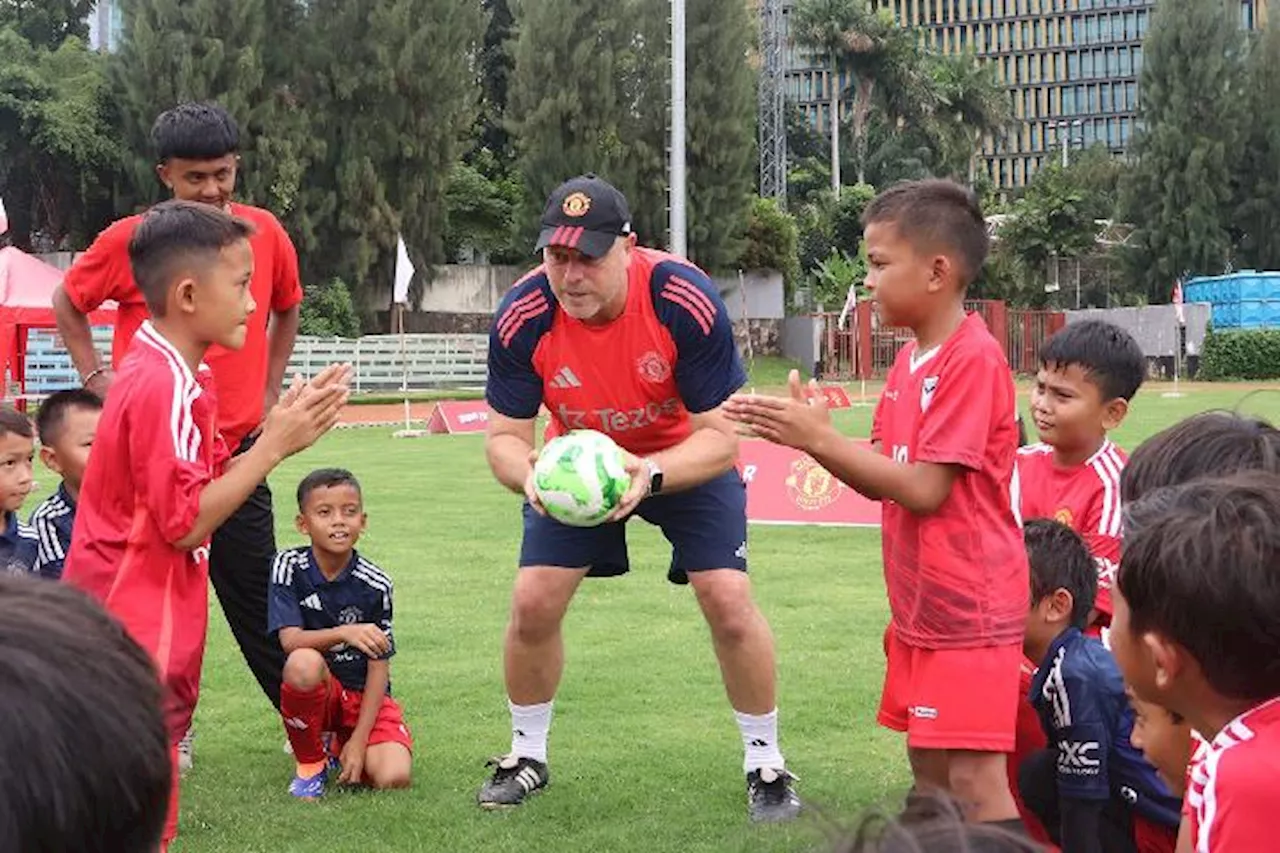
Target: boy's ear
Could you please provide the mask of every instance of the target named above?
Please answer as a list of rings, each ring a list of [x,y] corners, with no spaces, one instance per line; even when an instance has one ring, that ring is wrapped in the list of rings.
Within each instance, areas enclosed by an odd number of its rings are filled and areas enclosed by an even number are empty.
[[[953,266],[951,259],[945,255],[938,255],[933,257],[932,261],[930,277],[927,287],[928,293],[934,293],[946,287],[952,276]]]
[[[295,518],[295,527],[298,532],[303,534],[307,534],[306,522],[305,518],[300,512]]]
[[[56,474],[62,476],[64,472],[54,449],[47,446],[41,446],[39,453],[41,461],[45,466]]]
[[[1185,649],[1162,635],[1154,632],[1145,632],[1140,639],[1153,665],[1155,687],[1162,691],[1168,690],[1179,677],[1185,673],[1194,662]]]
[[[1103,405],[1103,425],[1106,431],[1113,431],[1120,426],[1127,414],[1130,402],[1122,398],[1114,398]]]
[[[157,163],[155,169],[160,180],[171,192],[173,189],[173,183],[170,175],[168,161]]]
[[[1058,588],[1048,596],[1049,606],[1047,613],[1048,618],[1055,622],[1063,622],[1070,623],[1073,615],[1074,607],[1074,596],[1064,588]]]
[[[172,289],[170,294],[171,304],[171,309],[175,309],[180,312],[192,313],[195,309],[196,299],[196,282],[193,276],[184,275]]]

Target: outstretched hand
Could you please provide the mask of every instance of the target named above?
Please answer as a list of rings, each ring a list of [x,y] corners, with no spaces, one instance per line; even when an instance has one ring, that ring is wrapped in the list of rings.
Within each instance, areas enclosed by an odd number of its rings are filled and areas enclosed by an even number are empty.
[[[797,370],[791,370],[788,379],[789,396],[781,398],[750,394],[735,394],[724,404],[724,412],[729,419],[748,428],[755,434],[769,441],[808,452],[835,432],[826,399],[816,381],[812,379],[807,385],[802,384]]]
[[[349,364],[332,364],[309,382],[303,382],[300,376],[295,376],[290,386],[273,409],[268,413],[263,425],[262,440],[269,442],[284,456],[289,456],[311,445],[336,424],[348,398],[352,369]]]

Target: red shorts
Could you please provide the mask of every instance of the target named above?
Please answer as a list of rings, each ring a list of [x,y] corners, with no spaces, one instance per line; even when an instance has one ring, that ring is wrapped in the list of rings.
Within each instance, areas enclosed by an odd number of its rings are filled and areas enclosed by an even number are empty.
[[[1010,752],[1014,749],[1020,670],[1023,655],[1021,644],[961,649],[928,649],[906,645],[891,628],[885,635],[887,669],[877,721],[887,728],[907,733],[908,747],[926,749],[954,749],[984,752]]]
[[[336,738],[331,748],[339,755],[358,722],[363,695],[361,691],[347,690],[331,675],[326,682],[326,708],[322,730],[334,732]],[[384,696],[375,721],[367,742],[368,746],[384,743],[399,743],[412,753],[413,741],[403,717],[402,709],[392,697]]]
[[[1135,813],[1132,818],[1132,822],[1135,847],[1138,853],[1175,853],[1178,830],[1152,822]]]
[[[1050,837],[1039,818],[1026,808],[1021,797],[1018,783],[1021,764],[1029,755],[1047,746],[1047,741],[1037,713],[1028,698],[1036,666],[1030,660],[1024,659],[1020,667],[1020,676],[1018,706],[1016,721],[1015,747],[1008,757],[1007,767],[1010,789],[1025,827],[1032,838],[1043,845],[1052,846]]]

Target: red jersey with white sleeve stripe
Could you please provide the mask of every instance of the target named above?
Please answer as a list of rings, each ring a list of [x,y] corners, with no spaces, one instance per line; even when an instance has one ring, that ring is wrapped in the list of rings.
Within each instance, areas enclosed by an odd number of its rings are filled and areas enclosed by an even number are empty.
[[[174,743],[185,733],[196,704],[207,620],[208,542],[190,551],[172,545],[191,531],[199,510],[200,495],[229,456],[216,427],[216,402],[211,371],[203,364],[194,373],[175,348],[146,321],[135,335],[105,404],[81,490],[71,547],[62,579],[99,599],[155,661],[168,693],[166,713]]]
[[[627,300],[622,314],[604,325],[588,325],[569,316],[558,303],[542,266],[518,281],[499,306],[490,334],[486,397],[495,412],[517,419],[534,418],[544,403],[550,414],[546,439],[577,428],[605,432],[627,451],[641,456],[672,447],[692,434],[690,415],[715,409],[747,381],[724,303],[707,275],[684,259],[655,250],[635,246],[630,253]]]
[[[1191,837],[1196,853],[1247,853],[1274,849],[1276,832],[1273,822],[1280,809],[1280,696],[1258,705],[1226,725],[1193,759],[1184,806],[1184,819],[1190,822]]]
[[[948,496],[933,514],[916,514],[891,501],[882,501],[883,558],[894,631],[904,643],[933,650],[1021,644],[1025,628],[1030,574],[1019,519],[1011,499],[1018,437],[1014,382],[1002,350],[978,314],[971,314],[942,345],[921,353],[913,341],[901,349],[888,376],[875,413],[871,440],[881,442],[882,452],[901,463],[930,462],[960,467]]]
[[[1018,456],[1018,497],[1023,519],[1040,518],[1054,519],[1072,528],[1085,540],[1098,567],[1098,590],[1095,607],[1109,619],[1112,613],[1111,591],[1120,559],[1122,505],[1120,494],[1120,474],[1127,460],[1125,453],[1110,440],[1104,440],[1102,446],[1086,461],[1076,466],[1062,467],[1054,463],[1052,446],[1042,443],[1020,448]]]

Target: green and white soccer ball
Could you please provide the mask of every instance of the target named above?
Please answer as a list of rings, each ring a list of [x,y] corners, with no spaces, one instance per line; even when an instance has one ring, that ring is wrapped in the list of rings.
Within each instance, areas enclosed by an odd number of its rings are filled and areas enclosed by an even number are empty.
[[[618,506],[632,481],[624,466],[624,453],[618,445],[605,434],[591,430],[575,430],[553,438],[544,446],[534,467],[534,485],[539,499],[549,515],[564,524],[579,527],[596,527]]]

